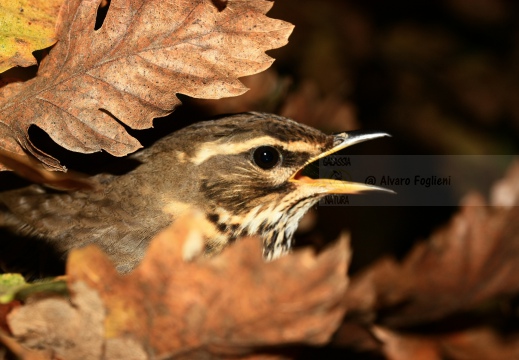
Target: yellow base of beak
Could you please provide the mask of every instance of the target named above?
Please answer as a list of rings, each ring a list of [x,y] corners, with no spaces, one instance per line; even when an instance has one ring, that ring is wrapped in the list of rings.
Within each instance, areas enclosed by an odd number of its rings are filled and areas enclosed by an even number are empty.
[[[314,188],[316,193],[327,194],[356,194],[368,191],[382,191],[392,193],[396,193],[392,190],[372,185],[331,179],[313,179],[302,175],[301,177],[290,179],[290,182],[297,184],[296,185]]]
[[[367,191],[382,191],[392,193],[396,193],[392,190],[367,184],[329,179],[313,179],[309,177],[300,175],[304,166],[293,175],[289,181],[298,185],[313,189],[313,193],[328,194],[355,194]],[[309,159],[305,166],[312,162],[325,157],[354,144],[381,137],[391,136],[385,133],[365,133],[357,132],[345,133],[334,135],[334,147],[313,158]]]

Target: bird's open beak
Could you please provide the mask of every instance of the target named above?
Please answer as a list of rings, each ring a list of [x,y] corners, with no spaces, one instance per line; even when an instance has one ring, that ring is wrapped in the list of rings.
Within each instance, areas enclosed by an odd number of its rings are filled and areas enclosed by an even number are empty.
[[[288,180],[301,186],[310,187],[317,193],[328,194],[355,194],[367,191],[383,191],[393,193],[395,191],[367,184],[330,179],[314,179],[302,175],[303,169],[309,164],[327,156],[335,153],[345,148],[358,143],[377,138],[389,136],[389,134],[380,132],[369,133],[355,132],[344,132],[334,136],[334,146],[330,149],[310,159]]]

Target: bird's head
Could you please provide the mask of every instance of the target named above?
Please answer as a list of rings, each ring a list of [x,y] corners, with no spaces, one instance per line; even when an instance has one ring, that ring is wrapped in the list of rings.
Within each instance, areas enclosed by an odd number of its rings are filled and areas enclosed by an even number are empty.
[[[157,147],[174,146],[173,157],[170,149],[159,152],[168,153],[171,159],[182,165],[174,167],[183,175],[184,180],[178,180],[173,184],[176,193],[173,207],[178,210],[195,206],[203,211],[214,231],[208,247],[217,250],[241,236],[258,235],[263,239],[264,255],[267,259],[275,258],[288,251],[291,246],[293,235],[301,218],[310,207],[327,194],[351,194],[366,191],[383,189],[365,184],[329,179],[312,179],[302,175],[302,171],[308,164],[351,145],[367,140],[388,135],[383,133],[327,135],[316,129],[276,115],[259,113],[247,113],[195,124],[175,133],[174,140],[163,139],[163,144]]]

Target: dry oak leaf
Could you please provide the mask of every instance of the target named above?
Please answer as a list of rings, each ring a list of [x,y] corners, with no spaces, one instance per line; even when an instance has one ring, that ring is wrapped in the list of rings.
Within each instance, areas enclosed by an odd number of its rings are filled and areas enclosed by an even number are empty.
[[[344,237],[329,249],[316,256],[310,249],[299,251],[272,262],[263,261],[260,241],[256,238],[241,239],[214,258],[193,257],[194,249],[201,249],[201,236],[196,226],[198,219],[177,221],[153,240],[144,260],[131,274],[119,275],[106,256],[94,246],[73,251],[68,259],[67,270],[69,283],[84,282],[98,291],[106,308],[105,333],[107,351],[122,351],[121,341],[134,341],[142,346],[150,358],[245,358],[260,353],[262,349],[296,343],[325,344],[340,323],[345,311],[341,301],[348,282],[346,275],[349,253],[347,241]],[[188,262],[184,261],[185,257],[194,259]]]
[[[44,184],[49,187],[59,190],[68,190],[91,189],[95,187],[94,183],[88,179],[85,175],[71,171],[65,173],[47,170],[42,164],[33,158],[25,155],[20,155],[6,151],[0,148],[0,164],[3,164],[7,168],[14,171],[17,175],[33,182],[34,183]]]
[[[29,140],[27,132],[29,126],[35,125],[46,131],[55,142],[72,151],[88,153],[104,150],[116,156],[123,156],[138,149],[140,143],[127,133],[121,122],[134,129],[151,128],[153,119],[171,113],[180,103],[175,94],[180,93],[199,98],[219,98],[239,95],[248,90],[237,78],[266,70],[273,61],[264,51],[285,45],[293,28],[292,24],[269,18],[264,14],[273,6],[272,2],[263,0],[229,1],[224,11],[219,11],[210,0],[113,0],[100,29],[94,30],[98,6],[101,0],[70,0],[62,7],[57,31],[59,40],[42,62],[36,77],[24,83],[11,83],[0,89],[0,148],[20,154],[25,150],[31,153],[50,168],[64,170],[58,161],[37,149]]]
[[[29,302],[25,305],[14,309],[7,317],[9,326],[13,335],[18,342],[26,348],[33,349],[44,349],[53,353],[52,359],[73,359],[96,360],[100,359],[103,351],[103,321],[105,317],[105,310],[102,302],[97,292],[80,282],[71,285],[70,289],[74,294],[70,302],[64,298],[55,297],[39,299]]]
[[[418,244],[404,260],[401,264],[392,259],[383,259],[352,279],[351,284],[346,295],[346,301],[349,314],[355,314],[369,321],[378,316],[378,321],[384,325],[394,327],[415,325],[421,323],[436,320],[459,311],[468,310],[486,301],[505,295],[519,293],[519,207],[488,207],[482,198],[474,194],[467,197],[464,206],[448,225],[432,234],[428,241]]]
[[[15,66],[30,66],[38,63],[31,52],[48,47],[55,43],[57,38],[56,33],[56,24],[61,4],[65,1],[61,0],[48,0],[44,1],[34,0],[0,0],[0,73],[1,73]]]

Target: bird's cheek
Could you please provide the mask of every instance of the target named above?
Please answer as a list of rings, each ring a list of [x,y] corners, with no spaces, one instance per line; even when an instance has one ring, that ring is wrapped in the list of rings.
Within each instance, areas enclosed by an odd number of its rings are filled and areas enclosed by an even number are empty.
[[[268,174],[262,174],[262,176],[258,176],[257,181],[256,179],[258,185],[262,185],[266,187],[278,187],[283,185],[287,183],[291,175],[291,171],[286,168],[281,168],[270,171]]]

